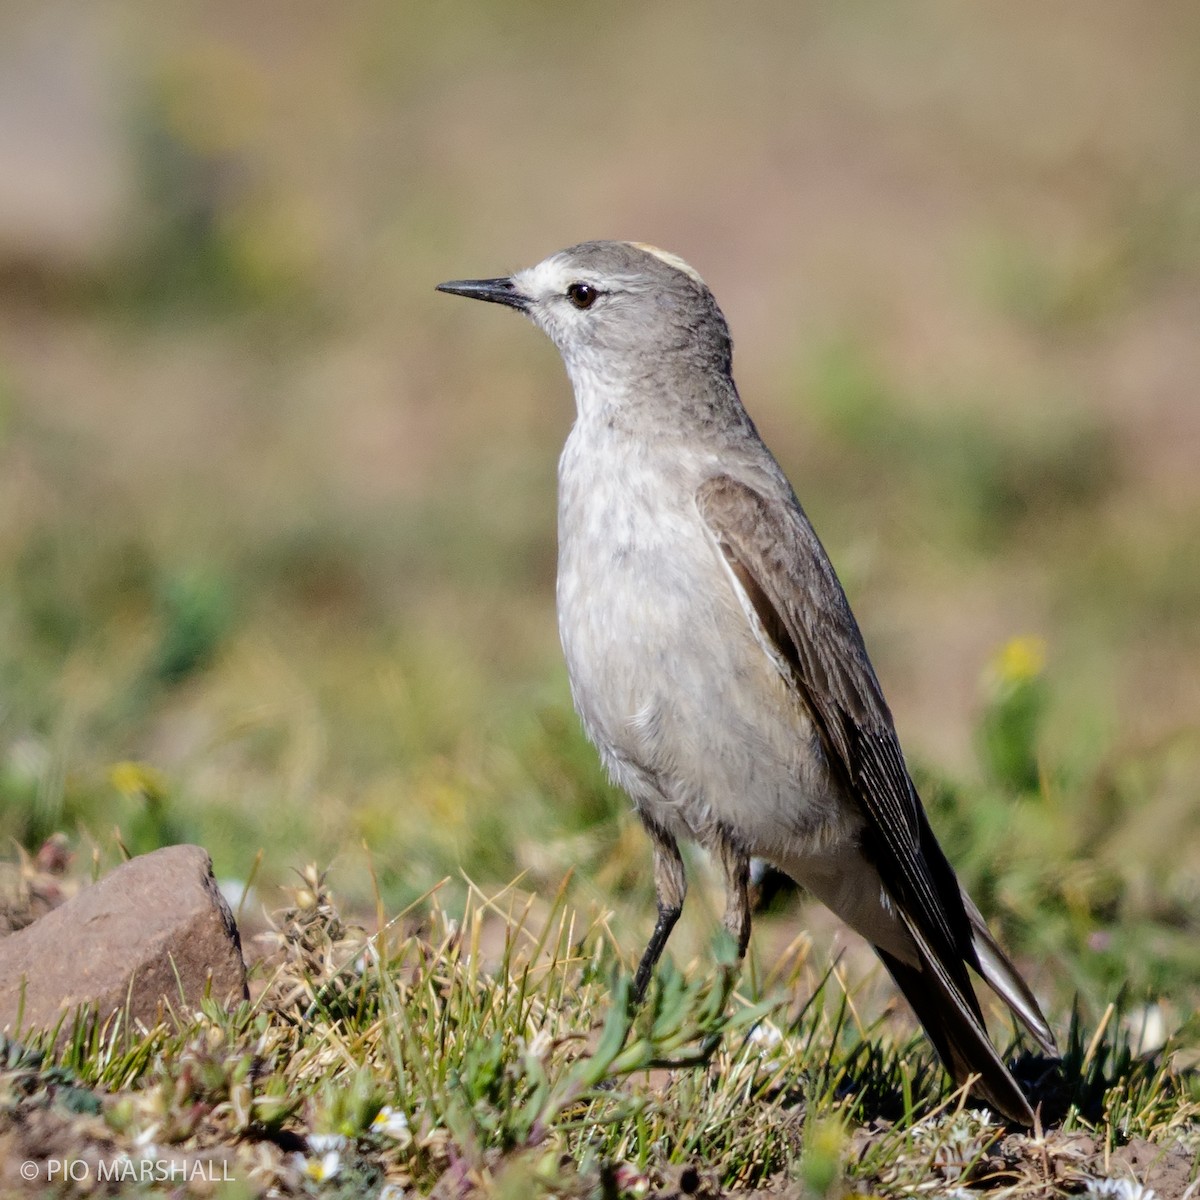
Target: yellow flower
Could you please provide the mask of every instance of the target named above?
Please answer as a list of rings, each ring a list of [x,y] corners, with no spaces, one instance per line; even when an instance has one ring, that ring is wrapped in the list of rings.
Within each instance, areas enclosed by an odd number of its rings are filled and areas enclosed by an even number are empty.
[[[123,761],[113,764],[109,771],[109,780],[116,789],[129,799],[142,798],[150,800],[161,800],[167,792],[167,783],[162,774],[148,765],[132,761]]]
[[[1012,685],[1032,681],[1043,673],[1046,659],[1046,645],[1044,639],[1029,634],[1012,638],[996,653],[991,663],[991,671],[1000,683]]]

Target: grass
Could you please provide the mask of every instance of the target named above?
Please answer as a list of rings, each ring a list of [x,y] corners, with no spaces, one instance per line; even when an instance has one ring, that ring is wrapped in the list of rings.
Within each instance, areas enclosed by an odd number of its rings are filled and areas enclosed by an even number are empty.
[[[9,1042],[0,1083],[0,1118],[12,1156],[219,1164],[235,1194],[417,1194],[560,1195],[725,1194],[787,1188],[801,1196],[953,1194],[999,1190],[1008,1197],[1068,1195],[1132,1179],[1164,1198],[1183,1194],[1200,1172],[1200,1039],[1196,916],[1187,871],[1166,869],[1149,891],[1144,874],[1157,852],[1167,868],[1179,853],[1139,834],[1148,803],[1164,829],[1178,797],[1178,838],[1189,837],[1190,741],[1174,739],[1096,760],[1057,751],[1048,723],[1056,680],[1037,639],[1020,638],[999,650],[982,679],[974,771],[960,776],[922,763],[917,774],[934,822],[964,881],[1025,964],[1063,1042],[1061,1065],[1011,1047],[1017,1073],[1042,1112],[1039,1130],[1012,1133],[949,1088],[929,1049],[856,942],[835,953],[827,923],[785,896],[759,917],[749,962],[738,971],[697,886],[671,950],[642,1009],[631,1007],[629,966],[653,907],[644,838],[598,768],[563,700],[552,695],[507,724],[503,755],[460,756],[418,776],[411,818],[388,814],[366,860],[339,865],[354,898],[339,906],[325,872],[307,867],[253,945],[253,1002],[229,1013],[207,1004],[151,1030],[77,1022],[59,1055]],[[113,763],[103,786],[132,809],[113,836],[130,853],[191,833],[176,782],[143,761]],[[113,849],[59,833],[57,867],[25,858],[5,908],[17,925],[33,916],[36,897],[101,869]],[[422,830],[435,806],[477,805],[478,863],[493,877],[525,855],[524,874],[507,888],[427,877],[463,845]],[[408,840],[419,869],[397,872],[387,834]],[[179,654],[199,681],[221,672],[218,659]],[[268,877],[253,879],[254,896],[278,896]],[[411,735],[414,745],[437,734],[437,720]],[[75,846],[77,866],[63,879],[64,850]],[[172,608],[194,629],[192,602]],[[259,900],[242,905],[248,934]],[[269,762],[286,749],[286,741],[263,748]],[[579,864],[565,881],[557,871],[564,860]],[[153,686],[179,687],[174,671]],[[167,662],[159,645],[144,661]]]
[[[460,23],[433,9],[348,5],[272,25],[219,0],[183,4],[161,25],[125,11],[43,33],[36,12],[0,17],[6,39],[46,82],[20,110],[26,142],[65,147],[45,173],[18,162],[12,180],[66,179],[46,217],[93,229],[94,157],[71,158],[73,120],[107,155],[128,200],[87,245],[0,220],[0,816],[5,916],[18,922],[130,854],[182,839],[202,843],[243,903],[248,936],[276,909],[273,941],[255,944],[255,1003],[236,1013],[182,1013],[158,1030],[80,1030],[61,1060],[8,1044],[0,1073],[0,1151],[214,1154],[237,1175],[219,1194],[376,1194],[390,1181],[410,1191],[613,1195],[787,1188],[806,1195],[1122,1194],[1090,1181],[1138,1179],[1169,1200],[1196,1180],[1200,983],[1200,761],[1195,682],[1200,640],[1195,424],[1197,248],[1194,13],[1182,2],[1147,15],[1119,1],[1085,22],[1028,4],[985,13],[918,3],[900,21],[871,5],[822,12],[779,2],[740,16],[708,3],[592,15],[491,3]],[[688,858],[694,888],[648,1008],[627,1009],[627,968],[648,933],[654,898],[645,838],[578,729],[553,631],[553,462],[571,413],[560,364],[532,330],[443,303],[436,280],[522,265],[577,238],[611,233],[654,240],[696,261],[730,315],[743,394],[826,540],[862,622],[937,832],[964,881],[1031,978],[1068,1050],[1061,1072],[1020,1059],[1047,1123],[1028,1136],[1003,1132],[954,1095],[866,952],[792,895],[758,915],[750,960],[739,975],[711,944],[716,900],[701,856]]]
[[[55,1065],[10,1043],[0,1080],[11,1154],[127,1155],[134,1160],[219,1161],[245,1195],[270,1188],[283,1195],[443,1194],[639,1196],[648,1190],[716,1194],[785,1186],[804,1196],[942,1194],[1003,1187],[1007,1196],[1064,1195],[1122,1175],[1122,1154],[1135,1146],[1151,1174],[1185,1146],[1191,1173],[1200,1132],[1200,1077],[1180,1063],[1180,1043],[1137,1054],[1115,1007],[1091,1027],[1073,1019],[1060,1067],[1024,1055],[1016,1067],[1043,1108],[1045,1129],[1013,1134],[947,1088],[922,1039],[895,1038],[860,1015],[862,997],[800,941],[755,985],[726,958],[727,946],[682,973],[666,962],[641,1010],[630,1004],[631,978],[604,912],[585,916],[568,902],[566,885],[547,903],[513,886],[491,895],[469,885],[465,907],[452,918],[434,895],[369,935],[343,921],[321,875],[310,867],[277,917],[268,952],[256,965],[257,999],[229,1013],[208,1004],[149,1032],[79,1025]]]

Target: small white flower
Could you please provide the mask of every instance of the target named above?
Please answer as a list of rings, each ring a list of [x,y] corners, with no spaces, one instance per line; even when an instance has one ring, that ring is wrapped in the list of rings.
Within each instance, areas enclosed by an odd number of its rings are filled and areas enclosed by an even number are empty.
[[[753,1026],[748,1035],[749,1041],[765,1055],[783,1042],[783,1034],[774,1024],[764,1021]]]
[[[399,1185],[395,1183],[387,1183],[380,1189],[378,1200],[403,1200],[405,1193],[404,1189]]]
[[[1107,1200],[1157,1200],[1155,1192],[1132,1178],[1108,1179],[1089,1179],[1086,1184],[1085,1196]]]
[[[411,1132],[409,1122],[405,1113],[389,1105],[384,1105],[373,1120],[371,1126],[373,1131],[405,1143],[411,1141]]]
[[[298,1171],[316,1183],[323,1183],[334,1178],[339,1173],[341,1165],[340,1155],[337,1150],[330,1150],[318,1156],[310,1157],[297,1153],[292,1156],[292,1163]]]

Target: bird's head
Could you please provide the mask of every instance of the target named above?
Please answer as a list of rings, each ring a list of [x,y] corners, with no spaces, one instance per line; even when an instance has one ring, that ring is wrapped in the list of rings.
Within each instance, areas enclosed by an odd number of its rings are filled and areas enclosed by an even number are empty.
[[[455,281],[438,285],[438,290],[505,305],[525,313],[552,339],[562,355],[582,407],[585,393],[595,389],[624,391],[640,382],[662,382],[663,374],[697,371],[729,375],[732,349],[726,321],[705,283],[691,267],[675,256],[638,242],[596,241],[575,245],[509,277]]]

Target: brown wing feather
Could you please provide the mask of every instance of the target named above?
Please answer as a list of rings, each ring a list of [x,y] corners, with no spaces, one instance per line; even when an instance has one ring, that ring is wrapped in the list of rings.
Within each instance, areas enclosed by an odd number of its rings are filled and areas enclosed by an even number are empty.
[[[721,475],[706,482],[696,495],[699,510],[780,656],[792,666],[797,689],[817,727],[829,759],[866,819],[865,851],[872,856],[917,947],[921,968],[909,966],[880,951],[881,957],[925,1027],[944,1062],[959,1083],[977,1074],[977,1090],[1008,1118],[1031,1125],[1031,1108],[988,1038],[966,964],[979,968],[970,920],[956,876],[937,843],[909,775],[890,714],[847,601],[826,554],[798,504],[775,503],[736,479]]]
[[[927,855],[926,846],[937,846],[904,763],[893,722],[846,598],[822,546],[799,509],[771,502],[745,484],[722,475],[706,482],[696,496],[700,510],[782,656],[792,664],[801,694],[818,727],[827,752],[866,817],[872,852],[895,897],[920,925],[933,948],[958,967],[953,971],[964,992],[973,997],[962,959],[972,957],[970,924],[954,874],[939,851]]]

